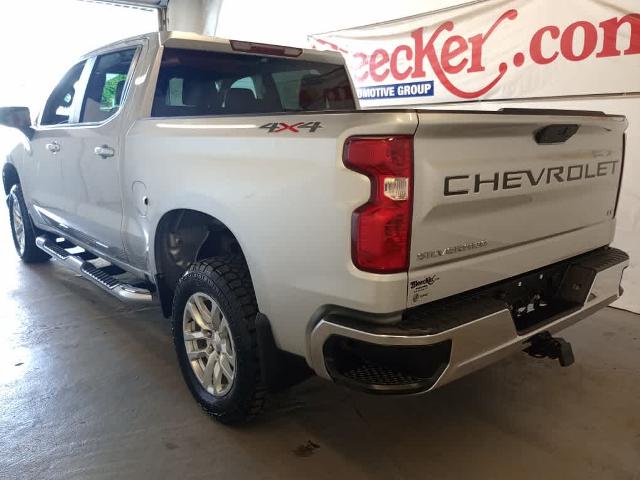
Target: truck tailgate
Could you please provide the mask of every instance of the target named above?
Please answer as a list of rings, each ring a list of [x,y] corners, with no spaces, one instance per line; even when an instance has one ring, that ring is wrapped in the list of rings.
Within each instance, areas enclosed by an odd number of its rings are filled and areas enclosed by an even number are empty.
[[[623,159],[623,136],[627,123],[624,117],[587,114],[558,115],[541,112],[516,113],[500,112],[486,113],[421,111],[415,138],[414,165],[414,193],[408,298],[408,306],[417,305],[493,282],[573,256],[609,243],[613,234],[615,210]]]

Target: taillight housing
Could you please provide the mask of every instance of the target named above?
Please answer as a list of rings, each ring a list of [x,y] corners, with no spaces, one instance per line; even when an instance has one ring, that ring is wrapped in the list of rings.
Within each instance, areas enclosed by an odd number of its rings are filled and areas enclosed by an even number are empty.
[[[352,261],[358,269],[375,273],[396,273],[408,270],[409,260],[413,189],[413,136],[397,135],[394,136],[352,137],[345,142],[343,154],[344,165],[349,169],[365,175],[371,180],[371,193],[368,202],[356,209],[352,216]]]

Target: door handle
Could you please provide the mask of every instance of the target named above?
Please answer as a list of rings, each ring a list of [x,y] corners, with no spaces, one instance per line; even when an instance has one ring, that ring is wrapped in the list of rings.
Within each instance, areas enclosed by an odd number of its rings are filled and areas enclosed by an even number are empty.
[[[109,157],[113,157],[115,154],[115,152],[113,148],[105,144],[105,145],[98,146],[94,148],[94,153],[104,159]]]
[[[52,153],[54,154],[59,152],[61,148],[58,142],[54,141],[50,143],[48,143],[46,144],[46,148]]]

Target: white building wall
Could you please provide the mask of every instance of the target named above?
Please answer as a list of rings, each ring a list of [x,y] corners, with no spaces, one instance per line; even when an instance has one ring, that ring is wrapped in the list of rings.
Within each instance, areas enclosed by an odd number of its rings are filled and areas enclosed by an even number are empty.
[[[206,35],[215,36],[217,29],[222,0],[170,0],[168,4],[167,13],[167,29],[169,30],[193,32]]]

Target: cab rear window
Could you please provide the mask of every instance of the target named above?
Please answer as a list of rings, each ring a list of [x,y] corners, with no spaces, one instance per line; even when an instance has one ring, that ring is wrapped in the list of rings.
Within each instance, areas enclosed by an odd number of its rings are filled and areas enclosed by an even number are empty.
[[[166,48],[163,55],[153,103],[152,116],[161,117],[215,115],[228,115],[306,111],[353,110],[355,105],[347,72],[344,65],[306,61],[297,59],[245,54],[235,54],[171,48]]]

